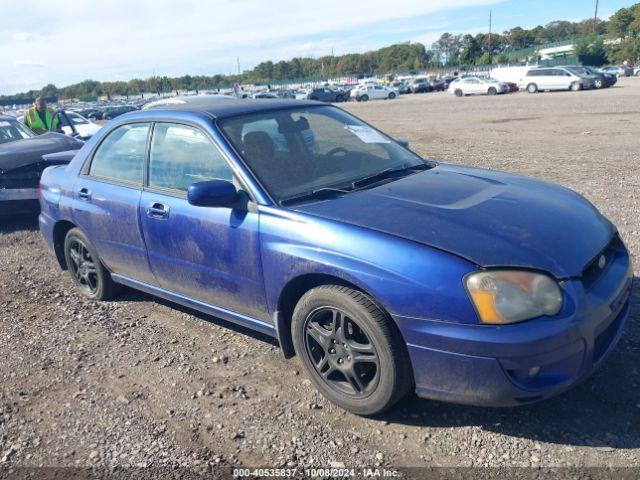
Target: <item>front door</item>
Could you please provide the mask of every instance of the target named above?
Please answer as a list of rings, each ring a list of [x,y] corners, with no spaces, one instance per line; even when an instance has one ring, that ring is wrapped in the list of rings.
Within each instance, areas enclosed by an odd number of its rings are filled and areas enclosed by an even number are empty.
[[[197,182],[215,179],[234,180],[233,172],[219,150],[201,130],[192,126],[174,123],[157,123],[154,128],[149,159],[148,185],[141,195],[140,214],[152,271],[161,287],[169,291],[215,306],[263,320],[268,320],[259,250],[259,218],[257,213],[227,208],[197,207],[188,203],[186,194],[189,186]]]
[[[146,283],[153,283],[153,277],[150,271],[139,219],[139,203],[143,182],[143,169],[150,126],[148,123],[133,123],[123,125],[110,132],[93,155],[88,171],[77,179],[74,185],[73,209],[75,222],[96,247],[101,260],[110,271]]]

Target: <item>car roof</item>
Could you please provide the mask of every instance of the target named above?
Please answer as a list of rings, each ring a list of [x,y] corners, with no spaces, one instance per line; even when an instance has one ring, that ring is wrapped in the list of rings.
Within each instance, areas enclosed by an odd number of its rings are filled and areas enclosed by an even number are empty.
[[[167,110],[200,113],[204,113],[216,118],[221,118],[265,111],[285,109],[308,106],[327,105],[321,102],[289,99],[237,99],[215,98],[204,96],[200,98],[196,97],[191,97],[188,102],[177,104],[164,105],[144,110],[145,113],[159,112]]]
[[[0,114],[0,120],[4,121],[17,120],[16,117],[12,117],[14,116],[4,114]]]

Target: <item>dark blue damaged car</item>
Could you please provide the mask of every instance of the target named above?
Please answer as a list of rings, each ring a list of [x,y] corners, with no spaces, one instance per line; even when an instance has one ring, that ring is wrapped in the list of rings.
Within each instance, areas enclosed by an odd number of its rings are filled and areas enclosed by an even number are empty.
[[[511,406],[542,400],[572,387],[603,363],[620,338],[629,311],[632,270],[629,254],[615,227],[580,195],[561,187],[522,176],[438,163],[420,158],[404,145],[338,108],[310,101],[201,99],[124,115],[107,125],[85,145],[68,166],[47,168],[42,176],[40,226],[43,237],[63,269],[68,269],[81,294],[98,301],[116,294],[120,286],[131,287],[276,337],[286,357],[297,354],[309,378],[327,398],[351,412],[368,416],[385,410],[413,389],[420,397],[478,405]]]

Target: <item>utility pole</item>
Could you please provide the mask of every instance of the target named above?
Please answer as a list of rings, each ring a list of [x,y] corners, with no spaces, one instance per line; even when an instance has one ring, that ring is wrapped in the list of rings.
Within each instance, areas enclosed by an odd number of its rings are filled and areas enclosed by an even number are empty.
[[[239,56],[237,58],[237,67],[238,75],[242,74],[241,73],[241,70]]]
[[[595,10],[593,26],[593,33],[595,36],[597,23],[598,18],[599,0],[596,0],[595,3]]]
[[[489,24],[488,45],[488,51],[490,62],[491,64],[492,62],[492,44],[491,40],[492,30],[492,11],[490,8],[489,17]]]

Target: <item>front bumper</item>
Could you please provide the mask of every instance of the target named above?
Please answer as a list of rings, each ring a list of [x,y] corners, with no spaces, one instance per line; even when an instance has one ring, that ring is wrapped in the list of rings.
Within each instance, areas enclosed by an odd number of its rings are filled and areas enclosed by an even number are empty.
[[[568,280],[563,283],[568,298],[559,316],[552,318],[546,317],[518,324],[501,326],[467,325],[431,320],[400,317],[394,317],[407,343],[412,363],[417,394],[424,398],[467,404],[491,406],[515,406],[539,401],[567,390],[591,374],[606,358],[618,342],[630,309],[633,274],[627,252],[607,268],[607,273],[595,284],[586,289],[581,280]]]

